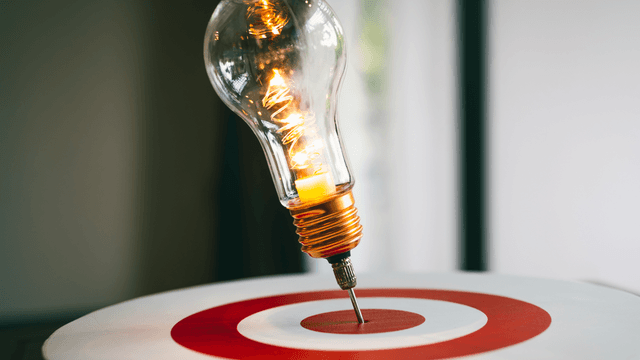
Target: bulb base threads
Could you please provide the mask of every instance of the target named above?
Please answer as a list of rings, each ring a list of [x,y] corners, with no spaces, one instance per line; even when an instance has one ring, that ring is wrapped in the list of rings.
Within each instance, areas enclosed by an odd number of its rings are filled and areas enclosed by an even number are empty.
[[[289,208],[299,235],[299,241],[302,245],[302,251],[315,258],[327,258],[350,251],[358,245],[362,237],[362,229],[352,193],[350,189],[331,197],[326,201],[309,205],[300,205]]]

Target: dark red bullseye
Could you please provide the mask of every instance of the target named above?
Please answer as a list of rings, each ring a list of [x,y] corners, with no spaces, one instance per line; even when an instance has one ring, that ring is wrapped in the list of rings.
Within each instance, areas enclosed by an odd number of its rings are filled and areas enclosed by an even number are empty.
[[[307,329],[319,332],[338,334],[370,334],[404,330],[417,326],[425,322],[425,318],[418,314],[406,311],[385,309],[363,309],[362,313],[365,320],[365,324],[359,324],[353,310],[333,311],[315,315],[308,317],[301,321],[301,326]]]

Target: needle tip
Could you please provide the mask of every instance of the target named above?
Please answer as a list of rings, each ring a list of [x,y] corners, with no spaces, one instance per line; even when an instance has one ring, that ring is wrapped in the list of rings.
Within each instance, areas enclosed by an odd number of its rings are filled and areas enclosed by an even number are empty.
[[[351,301],[359,323],[362,324],[365,322],[357,302],[353,288],[349,288],[348,290]]]

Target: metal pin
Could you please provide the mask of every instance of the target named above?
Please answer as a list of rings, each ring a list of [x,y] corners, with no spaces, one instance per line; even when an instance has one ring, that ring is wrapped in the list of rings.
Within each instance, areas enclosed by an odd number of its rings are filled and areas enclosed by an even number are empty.
[[[365,322],[364,320],[361,312],[358,305],[357,300],[354,293],[353,288],[349,288],[348,290],[351,301],[355,312],[359,323],[361,324]]]

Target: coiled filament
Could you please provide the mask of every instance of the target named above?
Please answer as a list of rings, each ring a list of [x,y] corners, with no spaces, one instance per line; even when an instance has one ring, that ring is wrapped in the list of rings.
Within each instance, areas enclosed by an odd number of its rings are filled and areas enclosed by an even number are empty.
[[[322,146],[321,141],[311,141],[302,148],[298,149],[298,142],[305,132],[305,126],[307,127],[311,124],[305,121],[305,117],[300,113],[291,108],[294,98],[291,94],[291,90],[287,85],[277,69],[273,69],[274,73],[262,102],[263,107],[269,110],[273,111],[270,116],[272,122],[282,124],[282,125],[276,132],[282,134],[282,143],[288,146],[288,151],[292,167],[296,169],[303,169],[307,168],[311,165],[311,161],[319,156],[319,151]]]
[[[278,36],[288,21],[288,12],[286,6],[280,2],[282,1],[259,0],[247,8],[247,15],[246,15],[249,25],[249,33],[257,38],[263,38]]]

